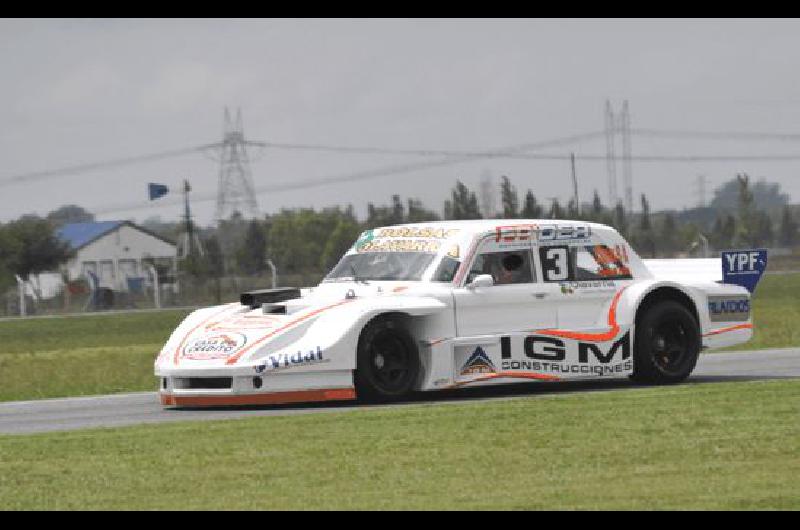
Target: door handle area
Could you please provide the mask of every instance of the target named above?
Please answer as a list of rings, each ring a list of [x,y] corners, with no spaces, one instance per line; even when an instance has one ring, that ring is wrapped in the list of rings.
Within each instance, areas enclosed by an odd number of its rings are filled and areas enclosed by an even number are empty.
[[[544,299],[547,295],[547,293],[534,293],[533,297],[534,296],[537,299]]]

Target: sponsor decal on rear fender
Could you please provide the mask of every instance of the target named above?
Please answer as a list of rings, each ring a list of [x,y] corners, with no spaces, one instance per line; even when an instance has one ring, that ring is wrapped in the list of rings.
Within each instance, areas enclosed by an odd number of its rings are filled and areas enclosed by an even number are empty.
[[[712,322],[734,322],[747,321],[750,316],[750,299],[745,297],[717,296],[709,296],[708,301],[709,316]]]

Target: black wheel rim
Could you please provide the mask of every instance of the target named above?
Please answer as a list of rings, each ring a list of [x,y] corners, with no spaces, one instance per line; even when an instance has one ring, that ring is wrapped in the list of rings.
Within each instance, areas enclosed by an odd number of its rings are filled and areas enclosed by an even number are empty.
[[[407,387],[408,380],[411,375],[411,359],[407,348],[402,339],[395,334],[388,331],[384,331],[376,336],[369,349],[369,367],[373,380],[380,390],[388,394],[403,392]]]
[[[651,349],[656,366],[665,373],[670,374],[680,372],[680,367],[687,356],[690,345],[690,336],[683,323],[675,319],[666,319],[655,326],[651,339]]]

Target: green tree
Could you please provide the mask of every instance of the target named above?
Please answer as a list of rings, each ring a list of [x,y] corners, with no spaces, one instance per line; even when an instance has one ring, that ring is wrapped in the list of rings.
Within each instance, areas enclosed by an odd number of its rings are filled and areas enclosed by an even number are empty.
[[[248,225],[242,245],[237,252],[237,263],[240,272],[250,275],[262,273],[266,268],[266,252],[267,246],[266,233],[263,225],[257,220],[252,220]]]
[[[736,232],[736,221],[733,215],[728,214],[726,215],[717,217],[711,232],[710,244],[715,248],[720,250],[729,248],[733,246],[733,242]]]
[[[456,185],[451,192],[451,198],[445,201],[444,209],[445,211],[445,218],[449,220],[478,219],[482,218],[477,199],[476,194],[468,189],[461,181],[457,181]]]
[[[649,232],[652,228],[652,224],[650,212],[650,206],[645,194],[641,194],[641,203],[642,211],[640,225],[640,229],[644,232]]]
[[[642,213],[640,217],[640,222],[634,238],[635,243],[640,253],[645,256],[653,258],[656,256],[656,241],[653,232],[653,227],[650,210],[649,202],[644,193],[641,196],[641,203]]]
[[[543,215],[543,209],[538,203],[531,189],[526,192],[521,216],[526,219],[540,219]]]
[[[754,196],[750,188],[748,175],[743,173],[735,175],[738,188],[738,220],[735,235],[733,241],[734,245],[740,247],[750,246],[755,236],[757,229],[757,218],[754,206]]]
[[[766,211],[775,210],[789,204],[789,195],[781,191],[780,185],[776,183],[769,183],[763,178],[754,184],[748,181],[748,190],[751,194],[754,206],[759,210]],[[720,212],[733,210],[738,207],[741,199],[741,178],[746,177],[749,181],[749,177],[745,174],[740,174],[716,189],[710,207]]]
[[[668,256],[672,256],[678,248],[678,241],[675,217],[672,212],[667,212],[664,216],[659,232],[659,246],[664,254]]]
[[[44,219],[34,216],[24,216],[1,227],[0,241],[5,248],[0,253],[0,261],[7,270],[27,280],[30,275],[55,270],[73,255],[67,243],[57,238],[50,222]]]
[[[621,201],[619,201],[614,209],[613,225],[616,229],[623,237],[627,237],[628,233],[628,222],[627,215],[625,211],[624,207]]]
[[[14,273],[13,267],[14,262],[17,255],[20,251],[20,242],[12,238],[10,232],[5,225],[0,224],[0,293],[4,292],[9,288],[14,285],[15,281],[13,277]]]
[[[52,223],[54,227],[58,228],[66,224],[73,223],[80,223],[95,222],[95,216],[85,209],[77,205],[72,204],[62,206],[50,212],[45,218]]]
[[[767,247],[772,245],[774,238],[774,232],[772,222],[769,216],[766,212],[757,212],[754,217],[754,226],[751,232],[751,237],[748,242],[748,246],[753,247]]]
[[[322,271],[327,272],[337,263],[353,244],[361,233],[361,226],[352,218],[345,216],[341,216],[338,220],[334,229],[325,244],[321,257],[320,263]]]
[[[281,274],[306,273],[318,274],[326,269],[325,265],[335,262],[341,255],[355,240],[361,228],[356,220],[350,207],[344,210],[337,207],[324,209],[320,212],[310,209],[284,210],[272,217],[268,238],[268,255],[275,263]]]
[[[407,202],[407,217],[406,222],[415,223],[433,221],[437,221],[441,218],[434,211],[426,209],[420,200],[409,198]]]
[[[405,207],[399,195],[392,195],[392,204],[389,206],[376,206],[372,203],[368,203],[368,214],[366,224],[369,227],[385,226],[401,224],[405,222]]]
[[[605,210],[599,195],[598,191],[595,189],[594,191],[592,205],[592,213],[594,219],[600,219]]]
[[[584,217],[591,221],[603,224],[610,225],[614,223],[613,217],[603,204],[597,190],[595,188],[593,196],[591,209],[588,212],[584,211]]]
[[[785,247],[792,247],[798,243],[798,222],[793,217],[790,209],[788,206],[784,206],[782,213],[778,236],[779,245]]]
[[[550,210],[548,216],[552,219],[564,219],[564,211],[559,202],[557,198],[554,198],[551,204]]]
[[[503,210],[503,218],[510,219],[517,218],[519,214],[519,202],[517,190],[511,183],[509,177],[505,176],[501,176],[501,202]]]

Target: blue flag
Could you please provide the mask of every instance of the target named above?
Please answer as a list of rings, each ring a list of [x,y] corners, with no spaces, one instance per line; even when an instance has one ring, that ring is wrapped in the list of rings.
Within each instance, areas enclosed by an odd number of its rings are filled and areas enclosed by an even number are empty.
[[[746,288],[752,293],[767,267],[767,249],[753,249],[749,250],[722,251],[723,283],[739,285]]]
[[[162,184],[153,183],[149,183],[148,186],[149,199],[152,201],[157,199],[167,194],[169,190],[167,186]]]

